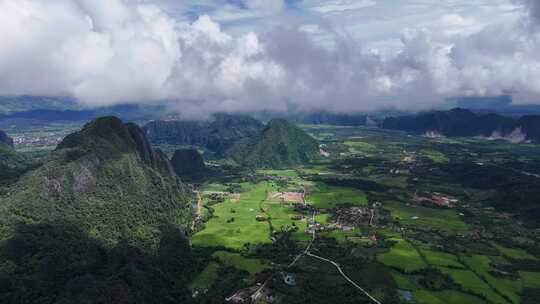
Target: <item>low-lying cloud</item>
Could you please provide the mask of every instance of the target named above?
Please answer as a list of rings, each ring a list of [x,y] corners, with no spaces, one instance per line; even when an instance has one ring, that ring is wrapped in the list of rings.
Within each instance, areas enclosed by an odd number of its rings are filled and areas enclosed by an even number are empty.
[[[405,30],[397,48],[391,52],[383,49],[368,48],[346,35],[331,32],[332,46],[323,46],[300,27],[278,27],[263,33],[250,33],[239,36],[230,35],[208,16],[202,16],[190,23],[181,22],[168,15],[156,5],[118,0],[0,0],[0,95],[28,95],[73,96],[90,107],[130,102],[152,102],[174,100],[178,111],[190,114],[223,111],[244,111],[302,109],[322,109],[334,111],[368,111],[386,107],[406,109],[425,109],[441,103],[446,97],[464,95],[494,95],[513,92],[521,102],[540,102],[540,39],[538,30],[531,29],[530,22],[491,25],[471,35],[459,36],[441,40],[436,34],[424,29]],[[539,4],[533,0],[521,0],[530,9],[523,13],[523,20],[540,20]],[[268,1],[247,1],[254,9],[281,10],[284,2],[277,1],[268,7]]]

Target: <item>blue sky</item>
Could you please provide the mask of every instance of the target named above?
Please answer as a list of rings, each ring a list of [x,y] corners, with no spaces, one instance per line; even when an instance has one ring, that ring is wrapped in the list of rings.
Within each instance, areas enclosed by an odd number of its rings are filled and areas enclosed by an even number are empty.
[[[467,34],[480,30],[487,25],[499,22],[507,22],[518,19],[522,13],[522,7],[511,0],[391,0],[287,0],[282,2],[278,0],[250,1],[254,2],[281,3],[272,8],[261,5],[255,7],[245,0],[214,0],[192,1],[154,0],[178,18],[194,21],[201,15],[208,15],[225,29],[233,33],[244,33],[250,31],[263,31],[274,26],[302,26],[316,33],[318,27],[329,26],[338,31],[344,31],[356,38],[372,41],[399,38],[405,28],[422,28],[446,30],[448,34]]]

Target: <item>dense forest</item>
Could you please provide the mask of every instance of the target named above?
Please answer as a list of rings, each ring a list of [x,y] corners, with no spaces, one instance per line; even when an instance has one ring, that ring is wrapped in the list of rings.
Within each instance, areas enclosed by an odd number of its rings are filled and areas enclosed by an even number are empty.
[[[134,124],[125,124],[116,117],[105,117],[89,123],[80,131],[66,137],[40,167],[23,175],[6,193],[0,193],[0,236],[1,241],[0,263],[0,296],[8,303],[172,303],[187,297],[185,283],[189,280],[191,265],[189,244],[182,231],[187,231],[192,218],[191,195],[177,178],[169,161],[163,153],[151,147],[142,130]]]
[[[274,119],[269,122],[260,134],[243,140],[239,142],[228,151],[228,155],[240,164],[250,167],[267,168],[282,168],[284,167],[305,164],[314,158],[319,152],[319,144],[315,139],[293,124],[281,119]]]

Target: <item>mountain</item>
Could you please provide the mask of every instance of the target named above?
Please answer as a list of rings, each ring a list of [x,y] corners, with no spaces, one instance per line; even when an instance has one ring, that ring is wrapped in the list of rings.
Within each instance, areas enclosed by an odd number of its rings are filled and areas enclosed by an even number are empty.
[[[24,96],[0,96],[0,115],[7,115],[15,113],[41,109],[44,110],[75,110],[80,108],[72,98],[64,97],[29,96],[22,95]]]
[[[199,177],[203,175],[206,169],[204,161],[202,155],[195,149],[180,149],[176,150],[171,160],[171,163],[176,173],[179,177],[186,178],[194,178]]]
[[[174,173],[170,163],[162,152],[152,149],[141,128],[134,124],[125,124],[116,117],[104,117],[87,124],[82,130],[66,137],[40,167],[26,173],[4,193],[0,193],[0,294],[3,303],[186,303],[192,297],[186,286],[193,275],[193,257],[188,240],[183,232],[192,221],[192,198]]]
[[[319,124],[345,126],[364,126],[369,124],[370,118],[368,115],[360,113],[335,113],[323,111],[308,112],[300,111],[291,111],[284,112],[279,112],[269,111],[257,112],[250,114],[254,117],[262,121],[268,121],[275,118],[285,119],[290,122],[298,124]]]
[[[162,116],[166,113],[164,105],[138,105],[126,104],[114,106],[89,109],[70,109],[66,107],[68,109],[33,109],[29,110],[4,114],[0,114],[0,127],[5,126],[16,127],[20,128],[31,124],[35,125],[46,124],[53,122],[87,122],[96,118],[106,116],[115,116],[130,121],[147,121],[151,119],[155,119]]]
[[[243,140],[239,142],[228,151],[228,155],[240,164],[251,167],[264,168],[279,168],[295,166],[307,163],[318,155],[319,151],[319,145],[316,140],[299,128],[285,120],[279,119],[272,119],[260,133],[254,136]]]
[[[500,95],[498,96],[476,96],[456,97],[448,98],[446,101],[446,105],[448,109],[455,108],[462,108],[474,111],[480,111],[496,113],[502,115],[517,117],[527,115],[536,115],[540,114],[540,106],[532,104],[513,104],[513,96],[509,95]]]
[[[512,141],[521,141],[525,140],[540,141],[540,136],[537,131],[540,126],[539,116],[526,116],[518,120],[513,118],[492,113],[484,114],[478,114],[466,109],[457,108],[447,111],[436,111],[421,113],[414,115],[388,118],[384,120],[382,128],[400,130],[421,134],[437,134],[452,137],[462,137],[479,136],[488,137],[496,139],[500,138]]]
[[[13,139],[7,135],[4,131],[0,130],[0,144],[4,144],[5,145],[13,148],[14,147],[13,143]]]
[[[0,216],[0,237],[9,236],[16,223],[36,223],[68,219],[75,222],[98,239],[114,244],[121,239],[127,239],[141,247],[152,248],[158,243],[159,225],[172,224],[187,228],[191,218],[190,197],[182,184],[178,181],[168,160],[162,152],[152,149],[142,130],[134,124],[124,124],[120,119],[113,117],[103,117],[85,125],[82,130],[66,137],[43,165],[25,176],[18,182],[6,197],[0,198],[0,202],[3,206]]]
[[[165,144],[195,146],[204,147],[220,155],[230,148],[236,141],[255,135],[263,129],[264,125],[256,119],[241,115],[215,114],[210,121],[153,121],[144,126],[145,133],[154,144]]]

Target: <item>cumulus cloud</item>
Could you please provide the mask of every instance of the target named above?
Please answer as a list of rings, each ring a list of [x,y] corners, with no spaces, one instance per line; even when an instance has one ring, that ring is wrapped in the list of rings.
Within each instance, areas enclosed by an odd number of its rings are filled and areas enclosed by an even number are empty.
[[[439,35],[427,29],[406,29],[391,50],[364,46],[348,35],[331,30],[329,25],[311,20],[310,27],[325,32],[332,40],[332,47],[323,46],[313,39],[313,33],[300,24],[270,29],[264,33],[230,34],[206,14],[191,22],[179,21],[151,3],[123,0],[0,0],[0,44],[7,46],[0,49],[0,94],[70,95],[91,106],[133,102],[174,101],[176,111],[192,115],[221,111],[244,111],[302,109],[320,109],[336,111],[367,111],[385,107],[396,107],[404,109],[429,108],[450,96],[463,95],[494,95],[513,91],[523,101],[540,101],[540,56],[536,50],[540,49],[540,39],[537,32],[531,31],[521,23],[497,24],[477,30],[472,19],[455,13],[449,14],[441,21],[442,26],[476,28],[465,35]],[[246,1],[247,6],[257,10],[283,10],[284,1]],[[528,2],[533,17],[537,5]]]
[[[67,0],[43,1],[19,0],[21,1],[1,0],[0,5],[0,44],[4,46],[0,50],[0,91],[4,94],[74,95],[84,102],[95,104],[105,104],[121,100],[138,100],[163,98],[162,85],[170,76],[171,68],[181,55],[180,47],[174,21],[157,8],[150,5],[127,5],[119,0],[96,1],[90,0],[71,1]]]

